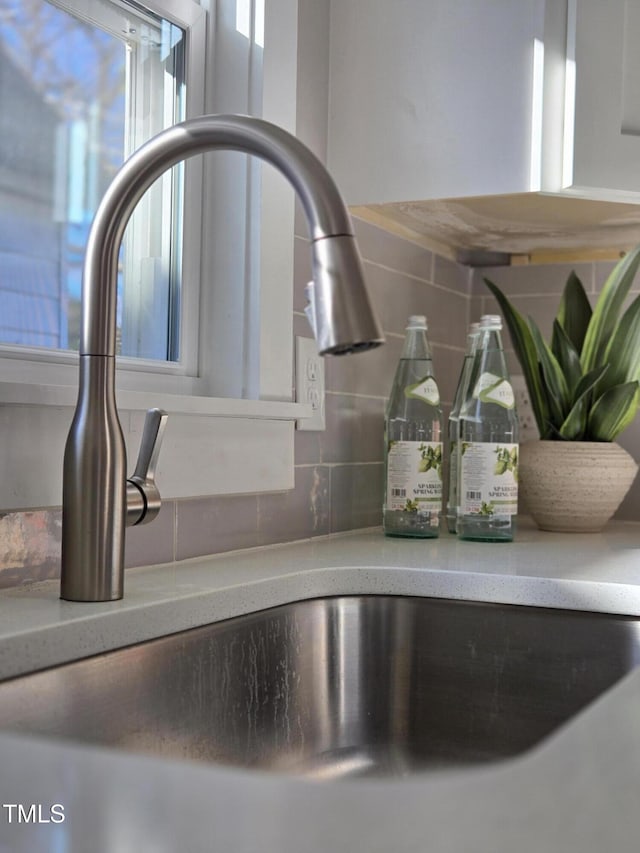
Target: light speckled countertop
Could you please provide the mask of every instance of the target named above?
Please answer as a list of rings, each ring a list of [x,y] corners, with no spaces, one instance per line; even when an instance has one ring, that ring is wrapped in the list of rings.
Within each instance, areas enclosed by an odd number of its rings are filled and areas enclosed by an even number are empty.
[[[313,853],[323,851],[452,851],[520,851],[637,851],[640,834],[640,668],[636,670],[538,748],[515,759],[481,768],[419,775],[406,780],[359,780],[328,784],[252,772],[148,758],[33,738],[0,735],[0,803],[64,803],[66,819],[63,824],[21,825],[7,822],[7,810],[0,807],[0,851],[99,853],[103,851],[220,851],[226,853]],[[0,679],[246,612],[302,598],[351,593],[408,594],[599,611],[640,616],[640,524],[614,523],[602,534],[573,536],[538,532],[525,522],[515,543],[475,545],[446,536],[428,543],[383,538],[378,530],[128,571],[123,602],[83,605],[58,601],[58,584],[46,582],[0,594]]]

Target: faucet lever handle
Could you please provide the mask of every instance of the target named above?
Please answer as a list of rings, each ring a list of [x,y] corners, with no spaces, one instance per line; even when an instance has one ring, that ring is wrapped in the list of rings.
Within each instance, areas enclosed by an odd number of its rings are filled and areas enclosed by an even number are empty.
[[[152,408],[147,411],[141,441],[138,457],[133,475],[130,479],[138,482],[155,481],[156,468],[168,416],[166,412],[158,408]]]
[[[168,416],[166,412],[158,408],[152,408],[147,411],[138,456],[134,473],[127,481],[127,526],[150,522],[157,516],[161,506],[161,497],[155,481],[156,468]]]

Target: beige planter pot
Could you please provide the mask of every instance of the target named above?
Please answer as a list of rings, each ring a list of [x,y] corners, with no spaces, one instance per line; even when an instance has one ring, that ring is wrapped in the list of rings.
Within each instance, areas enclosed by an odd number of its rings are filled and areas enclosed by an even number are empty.
[[[592,442],[530,441],[520,447],[519,482],[520,492],[528,510],[539,527],[544,530],[567,532],[597,532],[607,523],[622,501],[635,478],[638,466],[632,457],[616,443]]]

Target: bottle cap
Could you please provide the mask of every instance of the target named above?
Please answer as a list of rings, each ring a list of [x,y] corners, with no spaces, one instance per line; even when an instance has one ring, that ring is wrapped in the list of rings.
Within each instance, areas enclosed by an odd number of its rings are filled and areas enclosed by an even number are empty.
[[[408,323],[405,329],[427,329],[427,319],[425,315],[411,315],[408,319]]]
[[[480,322],[481,328],[486,329],[502,329],[502,317],[499,315],[483,315]]]

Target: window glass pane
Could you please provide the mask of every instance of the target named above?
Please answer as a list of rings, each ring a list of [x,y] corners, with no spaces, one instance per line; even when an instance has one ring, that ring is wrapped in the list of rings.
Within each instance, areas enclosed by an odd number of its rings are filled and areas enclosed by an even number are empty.
[[[114,0],[65,0],[54,5],[46,0],[0,0],[0,343],[77,350],[79,338],[79,307],[82,264],[89,228],[99,201],[124,158],[151,136],[184,117],[184,31],[135,5]],[[178,355],[180,243],[182,192],[181,170],[177,168],[156,183],[138,207],[125,235],[119,273],[118,340],[122,355],[175,361]]]

